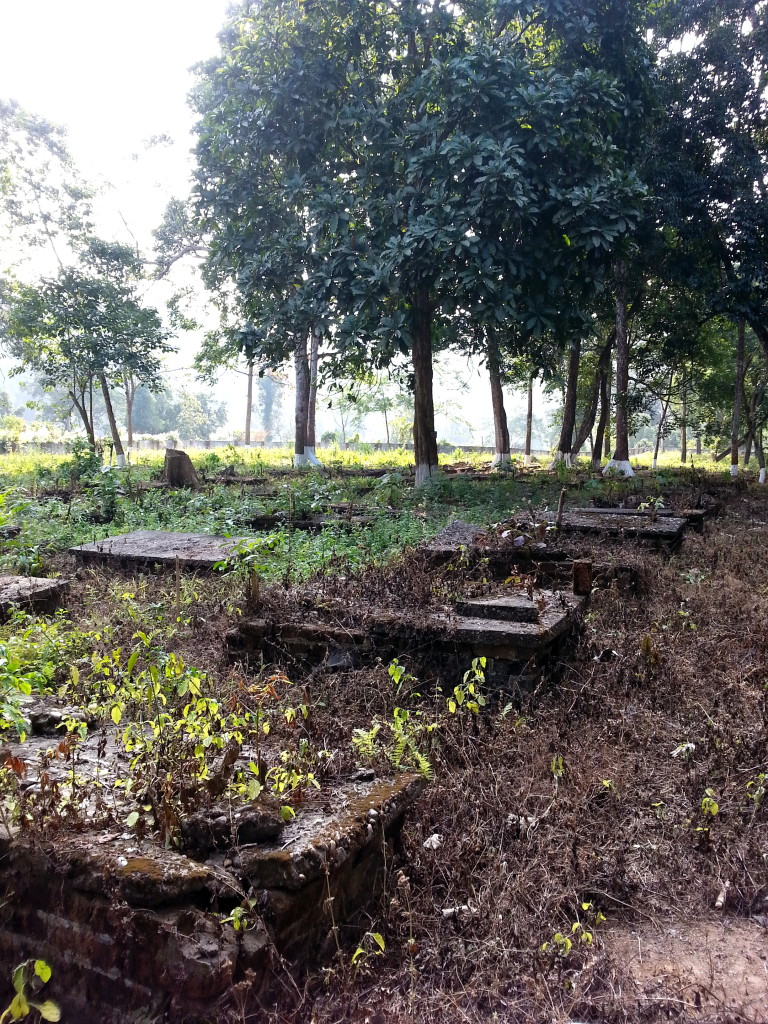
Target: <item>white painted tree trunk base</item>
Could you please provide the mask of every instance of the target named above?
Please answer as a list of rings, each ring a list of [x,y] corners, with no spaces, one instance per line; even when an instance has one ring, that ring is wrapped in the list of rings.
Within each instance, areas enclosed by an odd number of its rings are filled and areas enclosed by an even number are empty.
[[[567,468],[571,468],[573,457],[571,452],[564,453],[558,450],[555,453],[549,468],[551,470],[555,469],[559,463],[564,462]]]
[[[496,452],[492,461],[492,468],[498,468],[504,466],[512,466],[512,459],[511,454],[507,452],[506,453]]]
[[[759,481],[758,479],[759,484],[764,485],[766,482],[766,469],[762,467],[759,471]]]
[[[314,466],[322,466],[321,461],[317,457],[314,446],[305,446],[304,453],[306,459],[308,463]]]
[[[532,463],[532,456],[529,454],[525,454],[524,457],[524,466],[529,467]]]
[[[116,457],[116,464],[118,469],[124,469],[126,466],[126,460],[125,455],[118,454]]]
[[[419,486],[429,481],[432,477],[437,475],[438,471],[438,465],[421,464],[416,465],[415,485]]]
[[[623,475],[627,477],[633,477],[635,474],[629,460],[616,460],[611,458],[602,471],[604,476],[610,470],[615,470]]]
[[[306,466],[309,464],[309,461],[306,454],[295,453],[293,462],[294,468],[298,468]]]
[[[652,464],[651,466],[652,470],[656,470],[657,468],[657,459],[654,457],[652,460]]]
[[[730,476],[734,478],[738,476],[739,470],[738,464],[730,464]]]

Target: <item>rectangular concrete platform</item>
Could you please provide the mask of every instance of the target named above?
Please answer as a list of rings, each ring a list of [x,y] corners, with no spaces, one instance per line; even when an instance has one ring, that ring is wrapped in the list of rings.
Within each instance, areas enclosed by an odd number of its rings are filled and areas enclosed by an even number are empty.
[[[125,567],[158,565],[165,566],[175,566],[177,558],[181,567],[189,569],[212,569],[216,563],[226,559],[239,544],[253,538],[187,533],[140,530],[69,548],[70,552],[79,561],[85,563],[95,562]]]
[[[61,597],[69,584],[65,580],[34,577],[14,576],[0,576],[0,620],[7,618],[12,606],[42,612],[54,611],[59,604]]]
[[[654,520],[649,514],[626,509],[596,509],[583,508],[562,513],[561,528],[563,533],[573,532],[603,535],[631,537],[673,547],[679,542],[688,523],[687,519],[680,516],[657,516]],[[555,511],[545,511],[536,514],[540,520],[554,525],[556,518]]]
[[[539,618],[539,610],[532,600],[526,595],[504,595],[492,598],[479,598],[458,602],[456,606],[457,614],[464,617],[500,620],[511,622],[537,622]]]
[[[348,652],[351,664],[356,656],[370,656],[375,653],[397,656],[417,645],[429,644],[436,652],[459,655],[465,661],[480,656],[508,662],[525,662],[534,657],[543,657],[575,627],[585,599],[569,593],[537,590],[532,601],[525,595],[504,595],[457,603],[456,614],[435,613],[414,621],[412,614],[392,612],[372,612],[358,627],[344,627],[321,621],[273,622],[260,618],[244,618],[225,637],[227,652],[236,659],[286,653],[292,656],[321,662],[333,652]],[[526,620],[516,622],[507,617],[513,604],[523,607]]]

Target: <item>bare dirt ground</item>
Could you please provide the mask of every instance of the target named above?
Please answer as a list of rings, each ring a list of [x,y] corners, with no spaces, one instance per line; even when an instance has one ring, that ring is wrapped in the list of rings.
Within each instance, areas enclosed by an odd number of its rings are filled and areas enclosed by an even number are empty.
[[[617,963],[617,978],[624,979],[622,996],[628,1008],[634,1003],[640,1016],[649,1005],[660,1002],[674,1006],[676,999],[690,1020],[707,1021],[722,1017],[756,1024],[768,1020],[768,932],[764,923],[725,916],[702,921],[671,921],[641,924],[632,929],[610,929],[605,936],[605,953]]]

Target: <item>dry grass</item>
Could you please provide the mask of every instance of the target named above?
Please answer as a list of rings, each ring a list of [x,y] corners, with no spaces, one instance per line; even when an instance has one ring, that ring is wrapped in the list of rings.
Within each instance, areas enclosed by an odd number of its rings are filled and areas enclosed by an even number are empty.
[[[304,998],[245,1017],[275,1024],[356,1021],[419,1022],[737,1020],[739,1011],[709,1004],[708,1017],[671,982],[650,997],[630,982],[627,964],[612,955],[611,934],[625,927],[768,913],[768,803],[752,799],[761,773],[768,773],[768,494],[722,487],[720,512],[700,536],[690,532],[672,559],[628,544],[568,541],[576,551],[637,563],[643,581],[639,597],[608,590],[595,594],[581,635],[538,692],[502,718],[498,704],[477,720],[448,729],[435,759],[436,779],[406,822],[403,846],[371,925],[385,936],[386,951],[355,974],[350,965],[354,941],[328,973],[306,979]],[[312,718],[311,739],[348,751],[336,761],[340,769],[351,764],[350,732],[393,707],[392,685],[382,666],[337,674],[317,674],[311,680],[311,699],[325,707]],[[339,601],[359,613],[372,604],[421,607],[435,596],[435,576],[413,559],[390,570],[371,570],[355,579],[325,578],[298,592],[273,591],[267,600],[286,615],[299,614],[309,600]],[[190,623],[176,632],[175,647],[192,663],[209,667],[224,687],[233,670],[223,659],[220,637],[231,620],[232,585],[222,581],[203,586]],[[79,615],[85,623],[115,604],[115,581],[97,572],[81,579]],[[414,657],[426,687],[440,681],[425,658]],[[572,951],[560,956],[554,934],[572,937]],[[160,600],[171,600],[161,579],[148,581]],[[701,807],[707,791],[720,807],[714,817]],[[577,921],[594,936],[591,944],[578,941]],[[115,620],[115,640],[135,625]],[[437,849],[425,848],[425,839],[436,834],[443,838]],[[451,590],[446,576],[438,576],[438,593]],[[714,908],[728,882],[725,910]],[[598,910],[608,920],[595,925]]]

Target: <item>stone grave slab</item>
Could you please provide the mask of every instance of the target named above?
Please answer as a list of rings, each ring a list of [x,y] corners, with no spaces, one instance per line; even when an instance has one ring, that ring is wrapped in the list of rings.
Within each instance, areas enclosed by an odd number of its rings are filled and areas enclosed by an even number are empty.
[[[480,598],[457,602],[456,609],[458,614],[463,617],[504,620],[512,622],[537,622],[539,618],[539,610],[530,597],[526,594],[514,594],[488,598]]]
[[[457,603],[455,615],[442,612],[429,615],[415,623],[411,614],[390,612],[368,614],[364,626],[345,628],[321,621],[271,622],[263,618],[246,618],[226,634],[225,643],[230,656],[237,659],[261,656],[266,651],[271,656],[282,653],[316,662],[326,660],[340,652],[348,652],[352,657],[377,655],[397,656],[412,648],[415,641],[451,655],[458,654],[465,662],[480,655],[512,663],[546,655],[575,625],[585,598],[562,592],[535,590],[533,601],[526,595],[504,595]],[[349,658],[343,663],[349,667]]]
[[[6,619],[13,606],[46,613],[56,609],[68,585],[66,580],[34,577],[14,576],[0,576],[0,619]]]
[[[425,787],[425,779],[410,773],[384,780],[364,772],[297,806],[296,815],[276,842],[239,845],[201,860],[115,827],[104,831],[60,832],[53,837],[0,834],[0,886],[5,898],[0,923],[0,967],[8,973],[28,956],[45,959],[54,969],[45,995],[59,1003],[63,1020],[77,1020],[82,1024],[142,1024],[151,1019],[180,1024],[193,1020],[228,1019],[234,1005],[242,1015],[284,991],[287,969],[298,975],[335,954],[335,928],[363,931],[384,879],[406,812]],[[246,929],[238,932],[225,919],[249,891],[259,900]]]
[[[674,518],[681,518],[687,521],[688,526],[702,533],[705,519],[713,513],[708,507],[682,510],[664,509],[657,509],[656,514],[657,518],[667,519]],[[648,512],[640,512],[638,508],[608,507],[596,506],[592,507],[574,508],[568,511],[574,514],[593,514],[597,511],[613,515],[635,517],[643,515],[648,519]]]
[[[609,509],[582,508],[563,512],[561,523],[562,532],[590,533],[590,534],[631,537],[671,547],[677,546],[687,525],[687,518],[675,515],[664,516],[657,514],[655,519],[647,513],[629,509]],[[537,513],[538,520],[555,525],[556,512],[548,510]]]
[[[577,614],[586,599],[569,593],[540,590],[534,592],[535,598],[526,606],[524,598],[516,598],[526,618],[508,619],[513,598],[494,598],[471,602],[462,602],[457,605],[457,616],[451,624],[450,635],[455,642],[471,648],[473,656],[483,656],[503,661],[519,661],[542,655],[575,626]],[[475,614],[465,614],[468,609]]]
[[[78,561],[85,563],[97,562],[124,567],[157,565],[175,567],[177,558],[181,567],[189,569],[212,569],[215,563],[227,558],[240,542],[247,541],[248,537],[226,537],[218,535],[140,530],[110,537],[94,542],[77,546],[69,549]]]

